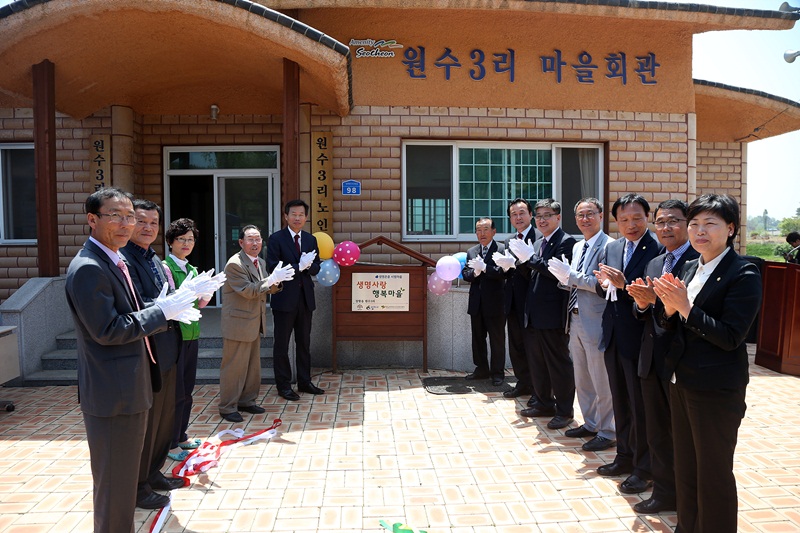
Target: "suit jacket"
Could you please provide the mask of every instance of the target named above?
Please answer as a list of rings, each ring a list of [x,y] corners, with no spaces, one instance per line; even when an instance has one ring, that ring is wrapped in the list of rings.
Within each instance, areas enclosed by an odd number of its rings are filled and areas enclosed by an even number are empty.
[[[664,329],[658,325],[657,320],[653,312],[653,305],[640,311],[634,301],[632,308],[635,316],[644,322],[644,328],[638,368],[638,375],[643,378],[648,375],[652,367],[658,376],[663,375],[664,359],[672,341],[673,332]],[[656,278],[662,275],[666,252],[651,260],[645,268],[645,275],[651,278]],[[672,271],[677,274],[686,262],[698,257],[699,253],[690,246],[673,266]]]
[[[525,263],[524,267],[529,269],[531,278],[525,308],[525,327],[531,327],[539,329],[566,329],[566,316],[569,294],[558,287],[558,279],[549,271],[547,263],[550,258],[566,256],[571,261],[573,247],[577,241],[558,227],[547,239],[547,245],[542,249],[544,238],[534,242],[534,255]]]
[[[762,280],[758,268],[730,249],[714,270],[695,299],[685,323],[676,312],[669,320],[664,315],[663,303],[658,302],[655,311],[660,326],[677,331],[666,358],[663,378],[668,379],[675,373],[677,383],[688,388],[702,390],[744,388],[749,381],[748,358],[745,339],[761,307],[762,301]],[[678,276],[688,285],[696,273],[699,259],[695,259],[686,263]]]
[[[524,320],[524,309],[530,281],[530,271],[526,269],[512,268],[506,272],[506,280],[504,295],[504,309],[506,316],[509,316],[513,310],[517,313],[520,325]],[[526,243],[532,243],[541,238],[541,234],[532,225],[524,239]],[[515,234],[505,241],[504,246],[507,250],[510,240],[517,238]],[[517,304],[513,305],[516,300]]]
[[[486,263],[486,270],[477,276],[472,268],[465,266],[462,270],[462,278],[470,283],[468,310],[468,315],[480,315],[482,310],[495,316],[499,319],[504,318],[504,301],[503,297],[505,274],[501,267],[497,266],[492,257],[495,252],[504,253],[504,245],[493,240],[489,246],[484,262]],[[480,255],[481,245],[479,244],[467,250],[467,263]]]
[[[601,318],[606,306],[605,300],[599,297],[596,291],[597,279],[593,273],[601,262],[605,262],[605,255],[606,247],[610,240],[608,236],[601,230],[593,245],[586,250],[582,274],[577,271],[585,239],[575,243],[572,252],[571,268],[567,287],[561,287],[569,291],[573,288],[577,288],[577,303],[581,316],[585,318],[582,323],[587,333],[591,338],[592,347],[597,348],[600,344],[602,332],[601,323]],[[569,316],[567,316],[567,325],[569,322]]]
[[[623,357],[633,359],[638,358],[641,346],[643,323],[631,314],[631,306],[634,302],[632,297],[623,289],[617,289],[617,302],[608,301],[603,314],[602,325],[603,334],[600,349],[605,350],[611,345],[612,339],[616,341],[618,353]],[[608,244],[606,251],[606,264],[624,272],[626,286],[636,279],[643,277],[645,265],[663,251],[663,247],[657,240],[652,232],[648,230],[640,240],[628,264],[624,270],[622,266],[626,243],[626,239],[622,237]],[[598,294],[605,298],[606,292],[599,283],[597,289]]]
[[[310,311],[315,309],[314,283],[312,277],[320,271],[319,251],[316,238],[308,232],[301,231],[301,253],[316,251],[317,254],[311,266],[303,272],[299,271],[299,262],[301,254],[297,253],[294,241],[287,226],[269,236],[267,247],[267,265],[271,273],[275,268],[280,260],[284,265],[291,264],[295,270],[294,278],[283,283],[283,290],[271,298],[271,308],[278,311],[289,311],[297,308],[302,295]]]
[[[223,338],[244,342],[252,342],[258,339],[260,334],[266,333],[266,304],[267,294],[279,289],[276,285],[267,289],[262,287],[261,280],[266,277],[266,267],[264,259],[258,258],[259,265],[258,270],[243,249],[228,260],[224,270],[227,279],[222,288],[222,304],[221,327]]]
[[[128,266],[133,283],[142,300],[146,303],[152,303],[159,295],[162,288],[155,279],[147,260],[133,242],[129,242],[120,252]],[[165,373],[175,365],[179,354],[181,338],[180,329],[176,321],[168,321],[168,330],[154,335],[150,339],[151,349],[153,350],[160,372]],[[160,272],[162,283],[167,283],[168,278],[162,263],[156,254],[152,258]]]
[[[78,376],[80,405],[83,412],[93,416],[102,417],[133,414],[148,410],[152,404],[152,392],[148,356],[143,338],[167,329],[167,321],[162,311],[156,306],[145,307],[144,302],[139,302],[141,310],[137,311],[135,302],[129,292],[127,283],[122,273],[103,250],[88,240],[71,262],[67,272],[66,285],[67,300],[76,328],[78,348]]]

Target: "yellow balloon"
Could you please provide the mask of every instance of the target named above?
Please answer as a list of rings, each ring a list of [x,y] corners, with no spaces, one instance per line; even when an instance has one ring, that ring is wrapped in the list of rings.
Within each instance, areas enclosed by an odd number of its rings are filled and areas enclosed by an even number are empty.
[[[313,235],[317,241],[319,252],[319,259],[324,260],[330,259],[333,255],[334,249],[334,242],[332,238],[326,233],[321,231],[313,233]]]

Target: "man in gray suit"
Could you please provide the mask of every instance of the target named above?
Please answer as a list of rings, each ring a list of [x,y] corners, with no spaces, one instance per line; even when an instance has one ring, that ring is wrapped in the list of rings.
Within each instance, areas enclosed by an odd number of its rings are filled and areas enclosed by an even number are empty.
[[[574,245],[571,265],[554,258],[550,264],[550,271],[560,279],[560,287],[569,291],[568,320],[570,337],[569,348],[573,362],[577,397],[585,422],[579,427],[565,431],[567,437],[593,437],[581,447],[587,451],[600,451],[615,445],[616,440],[612,401],[607,372],[604,361],[604,354],[599,348],[602,333],[601,324],[606,302],[596,294],[597,278],[593,273],[605,259],[605,249],[609,237],[602,231],[603,205],[595,198],[583,198],[574,207],[576,222],[585,239]]]
[[[145,436],[148,412],[153,398],[149,364],[155,361],[146,336],[167,330],[168,319],[197,320],[200,312],[192,308],[195,295],[188,290],[155,299],[154,305],[146,306],[134,289],[127,267],[117,252],[129,241],[136,215],[129,194],[113,187],[95,191],[86,201],[87,222],[91,229],[89,239],[69,265],[66,281],[66,297],[76,328],[78,348],[78,383],[80,407],[83,413],[93,480],[94,533],[116,533],[133,532],[139,462]],[[120,453],[125,454],[126,460],[120,460]]]

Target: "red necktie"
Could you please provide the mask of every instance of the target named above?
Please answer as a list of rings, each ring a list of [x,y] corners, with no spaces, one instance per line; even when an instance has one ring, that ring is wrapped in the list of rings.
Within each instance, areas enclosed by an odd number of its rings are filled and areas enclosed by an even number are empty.
[[[259,274],[260,274],[259,268],[258,259],[254,259],[253,262],[256,269]]]
[[[300,235],[299,233],[294,236],[294,240],[297,253],[298,253],[299,256],[301,252],[300,243]]]
[[[519,239],[523,239],[523,234],[519,233],[517,235],[518,240]]]
[[[126,280],[128,287],[136,308],[137,310],[141,310],[140,309],[132,281],[127,266],[121,259],[117,264],[117,266],[121,271],[123,275]],[[144,337],[145,342],[147,351],[151,361],[155,364],[157,364],[153,356],[148,337]]]

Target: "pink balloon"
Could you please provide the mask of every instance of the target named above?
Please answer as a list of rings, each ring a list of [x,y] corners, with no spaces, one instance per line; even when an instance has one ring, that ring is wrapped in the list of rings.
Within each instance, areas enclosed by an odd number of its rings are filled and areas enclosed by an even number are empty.
[[[440,296],[446,294],[450,290],[451,286],[451,282],[441,279],[435,272],[430,274],[427,285],[429,291],[435,295]]]
[[[437,276],[441,279],[448,282],[456,279],[461,272],[462,268],[461,264],[458,259],[453,256],[444,256],[437,261],[436,270]]]
[[[360,256],[360,248],[353,241],[343,241],[334,248],[333,258],[336,263],[341,266],[351,266],[356,263]]]

